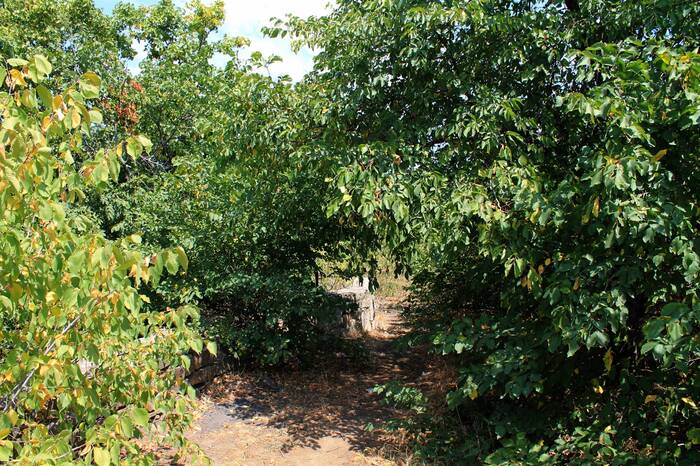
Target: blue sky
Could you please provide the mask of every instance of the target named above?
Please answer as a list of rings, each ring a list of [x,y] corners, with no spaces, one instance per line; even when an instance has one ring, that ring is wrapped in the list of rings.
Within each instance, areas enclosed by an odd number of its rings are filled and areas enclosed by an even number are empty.
[[[274,75],[289,74],[293,79],[298,80],[308,71],[312,68],[313,53],[307,49],[296,54],[292,52],[288,39],[274,39],[263,37],[260,31],[262,27],[268,24],[271,17],[278,17],[282,18],[287,14],[293,14],[302,17],[307,17],[311,15],[321,15],[329,11],[327,5],[330,0],[225,0],[225,22],[221,32],[233,36],[245,36],[251,40],[251,46],[243,51],[243,55],[248,55],[254,51],[259,51],[266,55],[279,55],[284,60],[272,66],[270,71]],[[108,13],[120,0],[95,0],[96,5]],[[144,5],[153,4],[158,0],[131,0],[131,3]],[[175,0],[177,4],[182,6],[186,5],[186,0]]]

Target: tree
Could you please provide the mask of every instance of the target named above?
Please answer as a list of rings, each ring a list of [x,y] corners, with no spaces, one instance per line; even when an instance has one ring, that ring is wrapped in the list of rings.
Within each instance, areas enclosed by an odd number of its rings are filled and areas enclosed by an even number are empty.
[[[523,462],[697,462],[698,390],[696,370],[699,254],[698,215],[698,32],[699,6],[690,2],[612,1],[551,2],[495,1],[395,1],[341,2],[331,16],[304,21],[294,18],[269,33],[285,34],[320,50],[310,81],[325,101],[315,121],[326,120],[324,139],[343,167],[334,178],[336,197],[327,210],[344,221],[365,223],[368,241],[385,240],[399,264],[412,273],[421,299],[413,313],[418,335],[455,361],[459,370],[456,389],[447,395],[447,405],[465,416],[479,412],[491,439],[448,441],[446,450],[431,450],[431,455],[461,454],[450,461]]]
[[[346,248],[338,241],[349,237],[351,229],[325,217],[327,177],[333,174],[334,165],[324,162],[322,141],[317,140],[318,131],[307,128],[307,96],[313,100],[313,94],[293,85],[288,78],[276,80],[253,71],[275,60],[255,52],[249,61],[239,58],[237,49],[249,43],[244,38],[219,37],[215,35],[223,20],[223,3],[206,6],[195,2],[183,10],[167,0],[145,8],[122,5],[115,8],[114,22],[131,25],[122,32],[142,44],[147,54],[134,81],[126,82],[110,103],[111,110],[127,108],[129,117],[117,121],[118,133],[152,134],[155,141],[150,155],[129,163],[119,183],[92,196],[90,205],[108,235],[121,236],[138,233],[146,246],[157,248],[182,245],[190,260],[189,274],[162,280],[151,297],[166,306],[179,302],[197,303],[203,307],[202,331],[219,339],[222,347],[240,359],[271,364],[281,363],[317,348],[320,331],[318,322],[336,314],[322,290],[312,281],[319,257],[342,257]]]
[[[126,73],[125,61],[135,56],[131,42],[121,31],[125,25],[116,22],[97,8],[91,0],[41,0],[37,1],[15,0],[5,0],[0,5],[0,53],[7,57],[41,55],[51,58],[54,69],[49,79],[62,88],[72,83],[84,73],[88,71],[99,71],[107,87],[124,80]]]
[[[197,318],[197,309],[189,306],[161,311],[149,308],[147,296],[139,293],[140,284],[157,284],[165,270],[173,274],[185,269],[188,261],[181,247],[143,255],[134,248],[142,239],[134,235],[111,242],[85,217],[76,210],[89,184],[99,188],[118,177],[121,157],[128,155],[135,158],[152,145],[145,137],[137,136],[139,151],[132,139],[89,154],[82,142],[92,127],[101,126],[102,116],[90,101],[99,95],[100,78],[90,71],[63,91],[53,92],[44,84],[53,66],[41,54],[28,59],[9,58],[0,69],[0,117],[3,123],[0,132],[0,316],[0,405],[0,460],[11,463],[42,461],[47,463],[92,462],[102,466],[121,462],[148,463],[154,459],[139,448],[145,436],[155,439],[161,436],[178,446],[185,446],[183,432],[190,420],[186,408],[193,390],[176,377],[175,367],[188,364],[187,350],[202,351],[202,341],[187,324]]]

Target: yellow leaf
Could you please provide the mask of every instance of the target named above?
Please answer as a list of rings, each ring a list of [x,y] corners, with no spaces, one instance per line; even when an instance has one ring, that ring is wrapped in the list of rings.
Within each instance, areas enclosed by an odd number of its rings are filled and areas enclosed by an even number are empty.
[[[46,115],[42,120],[42,126],[41,124],[42,131],[46,132],[51,124],[52,123],[52,119],[50,115]]]
[[[473,389],[469,394],[469,396],[471,400],[475,400],[478,396],[478,391],[477,389]]]
[[[549,266],[552,262],[551,258],[547,258],[545,261],[545,266]]]
[[[610,372],[612,367],[613,359],[613,355],[611,350],[609,349],[604,356],[603,360],[607,372]]]
[[[52,291],[49,291],[46,295],[46,296],[45,300],[47,304],[51,304],[56,301],[57,297],[56,293]]]
[[[63,99],[61,95],[58,95],[53,97],[52,102],[52,110],[56,111],[60,109],[63,103]]]
[[[150,270],[148,267],[144,267],[142,270],[142,280],[146,283],[148,283],[150,279]]]
[[[595,217],[598,217],[600,209],[600,201],[598,197],[596,197],[593,203],[592,212]]]
[[[97,466],[107,466],[111,463],[111,459],[109,453],[106,449],[100,448],[95,448],[93,451],[94,460]]]
[[[645,404],[648,403],[654,402],[657,398],[657,396],[655,395],[647,395],[644,401]]]
[[[680,399],[687,404],[693,407],[693,408],[697,408],[696,404],[695,403],[691,398],[687,397],[684,397]]]
[[[593,390],[595,393],[602,394],[604,391],[603,387],[600,384],[599,380],[596,378],[595,378],[591,380],[591,382],[593,386]]]
[[[654,160],[657,161],[661,160],[667,153],[668,151],[668,149],[664,149],[659,151],[658,151],[654,157]]]
[[[81,116],[79,112],[75,109],[73,109],[71,113],[71,124],[72,128],[76,128],[80,126],[81,120]]]
[[[22,74],[19,70],[15,69],[11,69],[9,73],[12,80],[18,84],[25,86],[27,85]]]

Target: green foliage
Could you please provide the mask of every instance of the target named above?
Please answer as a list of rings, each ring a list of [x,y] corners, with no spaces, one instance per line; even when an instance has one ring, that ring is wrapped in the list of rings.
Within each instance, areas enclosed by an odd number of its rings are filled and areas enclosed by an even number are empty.
[[[89,0],[5,0],[0,5],[0,53],[7,57],[42,55],[49,58],[56,68],[50,79],[57,82],[57,88],[62,88],[73,83],[80,75],[91,70],[99,70],[110,86],[124,78],[126,69],[122,60],[132,58],[135,54],[131,48],[131,42],[120,32],[121,26],[106,15]]]
[[[73,212],[89,185],[99,188],[118,177],[123,143],[91,153],[84,143],[91,127],[99,124],[101,118],[89,99],[99,92],[100,79],[91,72],[60,93],[43,85],[53,66],[38,54],[29,60],[9,59],[2,66],[0,150],[0,322],[0,402],[4,410],[0,418],[0,460],[4,462],[68,463],[74,461],[104,465],[123,462],[150,463],[154,458],[138,450],[139,438],[163,435],[167,441],[181,448],[186,443],[182,433],[189,422],[187,388],[176,380],[173,368],[179,365],[182,354],[203,344],[185,323],[198,319],[196,308],[187,306],[160,312],[148,308],[148,298],[138,292],[140,284],[157,284],[166,270],[173,274],[186,269],[186,259],[181,249],[170,249],[145,255],[134,249],[141,239],[135,235],[111,242],[89,225],[89,220]]]
[[[265,275],[249,274],[231,276],[221,285],[227,294],[217,294],[214,302],[209,306],[203,320],[203,325],[208,337],[217,339],[229,353],[237,359],[264,365],[275,365],[296,362],[306,365],[313,362],[313,355],[320,351],[328,351],[328,342],[324,336],[324,329],[344,305],[343,301],[310,284],[308,278],[291,276],[287,273]]]
[[[318,49],[315,68],[300,84],[255,72],[278,58],[255,53],[247,61],[237,55],[247,40],[216,35],[223,20],[223,3],[193,3],[183,10],[169,0],[142,7],[122,3],[107,17],[88,0],[33,1],[7,0],[0,5],[0,54],[13,57],[0,66],[0,208],[0,305],[2,309],[0,459],[80,460],[100,464],[140,461],[136,442],[158,418],[176,445],[182,445],[186,401],[172,371],[183,352],[204,346],[191,328],[200,324],[193,303],[204,306],[202,330],[238,359],[266,364],[291,362],[325,346],[321,324],[339,309],[311,278],[327,263],[351,275],[377,271],[379,252],[388,247],[398,273],[412,276],[414,301],[407,315],[415,329],[408,343],[425,343],[457,370],[454,385],[441,404],[453,417],[433,419],[426,396],[415,390],[389,384],[378,390],[392,402],[416,411],[407,423],[417,434],[416,450],[426,462],[512,464],[657,464],[698,462],[700,438],[698,347],[700,250],[699,239],[700,5],[680,0],[573,0],[542,2],[515,0],[340,0],[330,16],[305,20],[291,17],[266,31]],[[136,77],[126,70],[136,40],[148,53]]]
[[[697,331],[699,255],[698,157],[700,106],[699,6],[694,2],[589,0],[545,3],[498,0],[440,2],[396,1],[341,2],[331,16],[304,21],[294,18],[271,34],[285,33],[320,50],[314,72],[307,78],[325,99],[315,118],[325,121],[324,138],[343,168],[331,180],[337,194],[327,207],[327,215],[367,226],[360,239],[386,241],[400,266],[414,275],[417,303],[411,315],[416,327],[416,339],[427,342],[458,367],[457,389],[447,394],[446,403],[456,413],[482,412],[495,435],[478,439],[471,460],[498,463],[653,463],[697,461],[697,448],[692,445],[698,423]],[[547,422],[527,422],[548,406]]]
[[[116,110],[119,131],[154,135],[154,143],[149,155],[127,163],[127,171],[117,186],[90,194],[90,206],[104,230],[115,237],[139,233],[143,240],[142,248],[165,248],[182,245],[189,259],[189,274],[162,280],[150,296],[154,303],[169,305],[180,302],[199,303],[206,311],[201,330],[220,339],[221,346],[238,359],[266,364],[283,363],[319,346],[313,342],[320,333],[319,324],[335,313],[313,281],[319,257],[334,258],[344,253],[342,241],[351,234],[349,228],[325,217],[326,179],[336,167],[323,160],[323,147],[307,127],[308,115],[306,104],[313,94],[294,88],[288,79],[275,80],[252,71],[266,59],[256,56],[249,62],[237,57],[237,49],[247,43],[244,39],[213,36],[222,21],[223,4],[206,6],[196,3],[183,10],[168,1],[147,7],[120,6],[115,9],[116,22],[132,25],[124,31],[143,44],[148,53],[136,81],[126,83],[110,105]],[[213,64],[225,54],[225,65],[219,68]]]
[[[425,413],[428,407],[428,401],[425,395],[419,390],[415,388],[403,386],[395,381],[380,385],[373,388],[373,392],[384,397],[384,401],[396,407],[412,410],[419,414]]]

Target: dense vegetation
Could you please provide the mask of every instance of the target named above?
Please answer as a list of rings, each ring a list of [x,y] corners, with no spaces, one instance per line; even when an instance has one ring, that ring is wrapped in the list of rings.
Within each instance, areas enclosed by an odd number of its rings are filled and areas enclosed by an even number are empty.
[[[146,8],[122,3],[106,16],[88,0],[6,0],[0,4],[0,207],[0,404],[0,461],[93,462],[99,465],[153,460],[143,453],[144,442],[162,437],[184,450],[190,390],[175,370],[209,338],[234,360],[259,365],[299,364],[330,344],[320,324],[335,314],[334,304],[314,280],[326,263],[344,275],[374,274],[381,250],[414,282],[407,316],[414,327],[405,344],[427,344],[454,372],[453,389],[437,398],[395,385],[379,388],[392,401],[414,407],[417,415],[401,424],[414,434],[418,462],[454,464],[694,464],[700,461],[700,353],[699,328],[700,220],[700,3],[681,0],[432,0],[340,0],[328,17],[280,20],[266,32],[318,50],[314,70],[298,83],[261,72],[275,57],[239,57],[247,39],[219,35],[224,3],[193,3],[183,10],[167,0]],[[127,70],[135,40],[147,50],[137,75]]]

